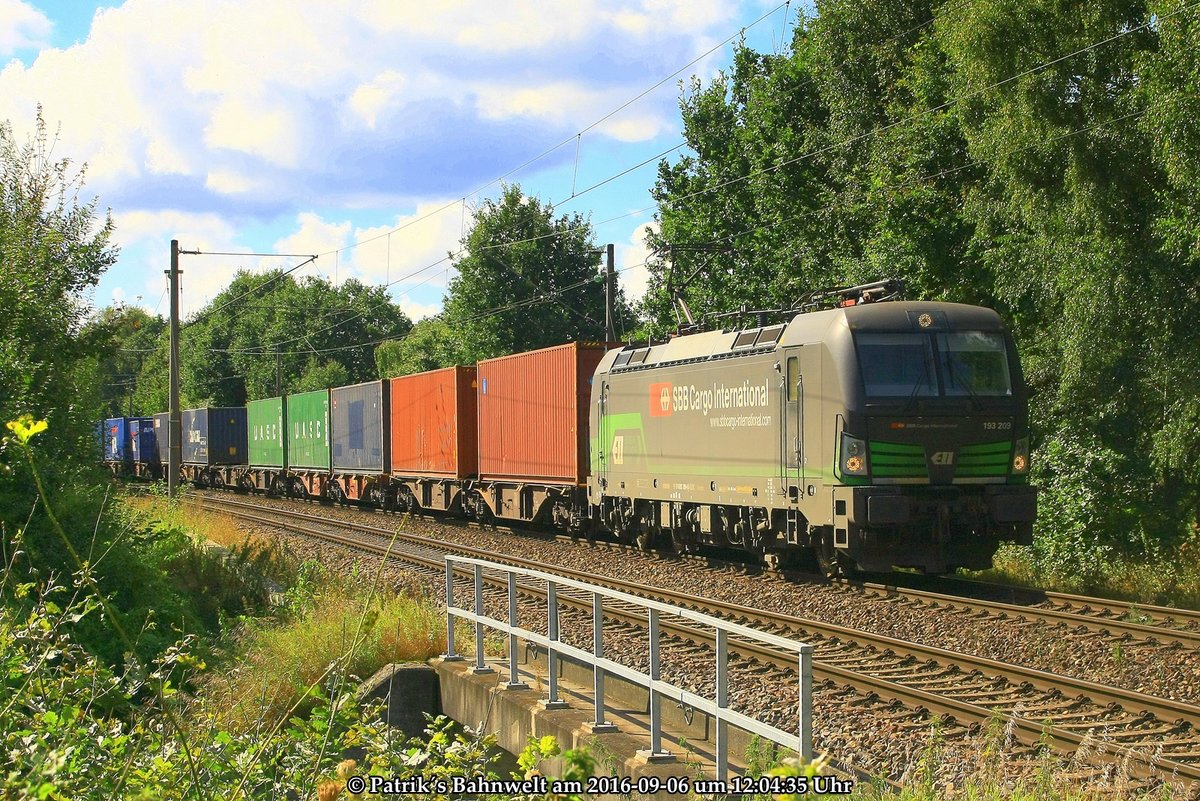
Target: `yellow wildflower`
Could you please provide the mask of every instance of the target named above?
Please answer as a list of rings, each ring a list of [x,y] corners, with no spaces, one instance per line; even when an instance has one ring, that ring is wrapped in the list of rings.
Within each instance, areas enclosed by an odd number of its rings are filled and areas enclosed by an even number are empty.
[[[34,436],[44,431],[48,428],[48,423],[45,419],[34,422],[33,416],[27,413],[16,420],[7,422],[7,428],[14,432],[20,444],[25,445]]]

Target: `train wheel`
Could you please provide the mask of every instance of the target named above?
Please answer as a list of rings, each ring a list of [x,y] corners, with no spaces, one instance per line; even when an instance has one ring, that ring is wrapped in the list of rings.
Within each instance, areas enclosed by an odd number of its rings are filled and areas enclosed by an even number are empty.
[[[822,573],[829,578],[840,578],[851,579],[859,574],[857,564],[846,554],[838,550],[833,546],[831,538],[823,536],[814,549],[817,563]]]

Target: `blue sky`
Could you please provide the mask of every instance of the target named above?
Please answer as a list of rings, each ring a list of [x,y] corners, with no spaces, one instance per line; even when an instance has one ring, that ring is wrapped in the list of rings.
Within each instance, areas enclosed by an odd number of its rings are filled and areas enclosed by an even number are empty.
[[[437,312],[452,269],[444,257],[456,249],[472,208],[483,198],[497,196],[500,176],[565,212],[589,214],[601,244],[615,242],[622,282],[634,297],[645,288],[643,228],[652,221],[655,156],[681,143],[677,84],[695,74],[706,80],[731,62],[732,45],[721,44],[747,26],[746,40],[758,50],[778,50],[800,7],[767,0],[581,0],[574,2],[419,3],[412,0],[298,3],[281,0],[129,0],[119,5],[73,0],[0,0],[0,119],[10,120],[20,138],[29,135],[38,103],[58,137],[54,155],[88,163],[87,186],[113,214],[121,259],[95,290],[94,303],[127,302],[165,313],[164,274],[172,237],[189,250],[320,254],[318,261],[296,272],[385,284],[414,319]],[[188,256],[182,261],[184,313],[197,309],[228,283],[236,269],[295,265],[296,258]],[[583,191],[648,159],[647,164],[593,191]],[[566,144],[521,169],[517,168],[561,142]],[[656,83],[688,67],[642,97]]]

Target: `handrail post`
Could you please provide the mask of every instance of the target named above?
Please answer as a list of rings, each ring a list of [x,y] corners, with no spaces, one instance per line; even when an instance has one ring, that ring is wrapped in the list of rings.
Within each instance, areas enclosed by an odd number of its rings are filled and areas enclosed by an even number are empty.
[[[648,700],[651,742],[649,751],[639,752],[638,756],[649,762],[655,762],[672,760],[674,755],[662,748],[661,711],[661,696],[655,686],[661,675],[659,639],[659,610],[652,607],[648,609],[649,653],[649,696]]]
[[[518,668],[518,639],[515,632],[518,622],[516,588],[516,574],[510,569],[507,574],[509,637],[508,638],[509,680],[506,685],[506,689],[528,689],[528,685],[520,680]]]
[[[541,703],[544,709],[564,709],[570,706],[558,697],[558,657],[556,645],[560,637],[558,613],[557,586],[553,581],[547,581],[548,636],[549,643],[547,649],[548,687],[548,698]]]
[[[495,671],[486,665],[484,655],[484,625],[481,619],[484,613],[483,594],[483,566],[477,562],[474,566],[474,604],[475,626],[475,652],[476,662],[471,672],[475,674],[487,674]]]
[[[728,706],[728,682],[727,665],[728,651],[727,632],[719,626],[716,630],[716,676],[715,699],[716,708],[715,755],[716,779],[723,781],[728,780],[728,725],[724,717],[724,711]]]
[[[605,705],[604,694],[605,672],[602,666],[597,663],[603,655],[603,604],[602,595],[598,592],[593,592],[593,655],[598,659],[593,668],[594,682],[595,714],[594,719],[589,728],[594,733],[604,733],[617,731],[617,727],[605,720]]]
[[[442,656],[443,661],[460,661],[464,658],[456,652],[455,616],[451,611],[454,607],[453,565],[451,559],[448,555],[445,562],[446,570],[446,576],[445,593],[447,612],[446,632],[447,642],[446,651]]]
[[[812,656],[813,648],[811,644],[802,644],[799,649],[798,661],[800,704],[799,754],[807,763],[813,759],[812,730]]]

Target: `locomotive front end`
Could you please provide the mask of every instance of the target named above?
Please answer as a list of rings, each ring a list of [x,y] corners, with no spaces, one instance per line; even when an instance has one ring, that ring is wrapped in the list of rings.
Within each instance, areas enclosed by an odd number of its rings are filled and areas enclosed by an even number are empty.
[[[1030,543],[1036,510],[1036,490],[1026,483],[1030,464],[1027,393],[1013,341],[996,313],[986,308],[942,303],[889,303],[845,309],[845,326],[832,333],[828,343],[839,365],[846,412],[836,415],[833,440],[832,536],[823,543],[826,555],[865,570],[890,570],[893,566],[914,567],[930,573],[946,572],[958,567],[987,568],[1001,540]]]

